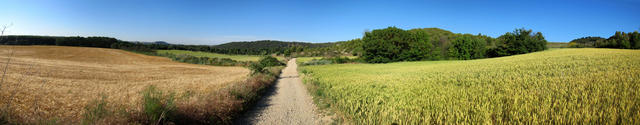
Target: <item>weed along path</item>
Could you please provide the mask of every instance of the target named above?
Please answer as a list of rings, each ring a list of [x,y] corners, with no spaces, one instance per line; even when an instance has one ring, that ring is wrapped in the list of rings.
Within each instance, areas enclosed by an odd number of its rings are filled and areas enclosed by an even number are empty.
[[[275,84],[271,89],[267,91],[264,98],[258,101],[257,106],[251,109],[241,118],[235,124],[256,124],[260,125],[264,124],[271,125],[287,125],[291,124],[302,125],[307,125],[320,124],[320,118],[316,111],[316,109],[311,96],[309,95],[300,78],[298,78],[296,59],[291,59]]]

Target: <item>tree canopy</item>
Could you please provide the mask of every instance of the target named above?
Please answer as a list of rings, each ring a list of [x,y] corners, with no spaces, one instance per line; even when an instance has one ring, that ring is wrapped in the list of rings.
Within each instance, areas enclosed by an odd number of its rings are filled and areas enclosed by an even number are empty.
[[[405,30],[394,27],[390,27],[383,29],[377,29],[370,32],[366,32],[362,39],[362,53],[361,58],[365,61],[371,63],[384,63],[402,61],[435,60],[452,59],[459,59],[464,60],[503,56],[528,53],[547,49],[546,46],[546,41],[540,32],[533,33],[532,30],[518,29],[512,32],[508,32],[496,39],[480,34],[476,35],[455,33],[437,28],[428,28]]]

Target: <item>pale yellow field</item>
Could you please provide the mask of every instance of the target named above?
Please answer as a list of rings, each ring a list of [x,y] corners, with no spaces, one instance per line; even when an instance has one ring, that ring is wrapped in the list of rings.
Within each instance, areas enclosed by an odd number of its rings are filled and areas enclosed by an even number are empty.
[[[140,92],[150,85],[156,85],[160,90],[173,91],[178,96],[189,94],[194,95],[202,94],[219,89],[230,83],[245,80],[250,71],[241,67],[220,67],[189,64],[174,62],[166,58],[142,55],[114,49],[49,46],[0,46],[0,73],[5,69],[5,65],[12,51],[15,52],[10,61],[4,82],[0,83],[0,108],[8,107],[13,120],[31,122],[41,119],[52,119],[76,121],[80,120],[87,104],[92,101],[105,96],[109,106],[114,109],[139,110]]]

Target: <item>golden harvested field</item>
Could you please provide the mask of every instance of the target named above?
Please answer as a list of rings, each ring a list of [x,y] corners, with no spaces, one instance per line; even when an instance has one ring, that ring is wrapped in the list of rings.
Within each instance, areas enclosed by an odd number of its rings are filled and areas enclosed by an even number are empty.
[[[506,57],[459,61],[436,61],[404,62],[384,64],[346,64],[306,66],[299,68],[304,75],[305,83],[312,87],[312,93],[319,101],[321,106],[328,107],[348,121],[357,124],[506,124],[640,124],[640,50],[604,49],[557,49]]]
[[[31,122],[41,119],[52,119],[76,121],[80,121],[84,112],[84,107],[90,102],[106,96],[107,107],[114,107],[126,110],[140,110],[141,91],[150,85],[154,85],[161,90],[169,90],[173,92],[179,97],[183,95],[195,95],[202,94],[217,90],[231,83],[246,79],[250,71],[241,67],[220,67],[189,64],[174,62],[166,58],[142,55],[114,49],[51,46],[0,46],[0,71],[5,69],[5,65],[12,51],[15,52],[10,61],[4,82],[0,83],[0,106],[9,107],[13,120]]]

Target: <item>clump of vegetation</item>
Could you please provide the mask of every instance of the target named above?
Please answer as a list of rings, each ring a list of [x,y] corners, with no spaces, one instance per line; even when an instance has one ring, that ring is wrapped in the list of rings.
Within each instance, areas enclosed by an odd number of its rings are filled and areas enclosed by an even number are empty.
[[[104,96],[99,100],[94,100],[94,101],[89,103],[85,108],[83,123],[84,124],[95,124],[96,121],[101,119],[108,115],[110,115],[111,112],[107,110],[107,108],[106,96]]]
[[[378,29],[370,32],[366,32],[362,40],[362,56],[363,60],[370,63],[383,63],[403,61],[437,60],[450,59],[460,59],[462,60],[504,56],[534,52],[546,49],[546,41],[540,32],[533,34],[532,30],[517,29],[513,32],[509,32],[496,39],[480,34],[476,35],[466,34],[455,34],[441,29],[433,28],[405,30],[394,27],[390,27],[385,29]]]
[[[313,59],[309,61],[307,61],[301,64],[301,66],[312,65],[323,65],[332,64],[334,63],[330,60],[318,59]]]
[[[195,51],[179,50],[158,50],[155,52],[160,53],[167,53],[177,55],[190,55],[198,57],[202,57],[219,58],[228,58],[233,60],[242,61],[257,61],[264,56],[256,55],[234,55],[215,53],[199,51]]]
[[[576,48],[591,48],[595,47],[596,43],[601,43],[605,41],[606,39],[599,37],[585,37],[581,38],[575,39],[569,42],[569,47]]]
[[[321,65],[334,64],[351,63],[358,62],[362,62],[362,61],[356,58],[342,57],[322,57],[324,58],[316,59],[312,59],[308,61],[303,61],[301,65]]]
[[[255,73],[245,80],[241,82],[235,83],[221,90],[213,92],[203,97],[197,97],[196,101],[180,102],[177,106],[173,122],[177,124],[230,124],[234,117],[238,116],[239,113],[247,109],[259,99],[261,94],[264,93],[265,89],[272,85],[280,73],[283,64],[273,57],[267,56],[269,57],[263,57],[259,62],[255,63],[260,65],[262,69]]]
[[[354,64],[309,66],[299,67],[305,76],[303,81],[312,88],[311,94],[321,100],[318,105],[329,107],[348,122],[355,124],[460,124],[470,123],[493,124],[640,124],[640,84],[640,64],[640,51],[634,50],[606,49],[558,49],[548,51],[498,58],[464,61],[439,61],[405,62],[385,64]]]
[[[9,124],[9,121],[7,119],[8,115],[7,117],[6,114],[2,113],[4,114],[0,115],[0,124],[7,125],[5,124]]]
[[[631,32],[633,33],[628,33],[617,31],[614,35],[605,40],[599,40],[594,43],[594,46],[598,48],[611,48],[630,49],[640,49],[640,33],[638,33],[638,31]]]
[[[239,61],[233,60],[229,58],[223,58],[209,57],[203,56],[199,57],[187,54],[180,54],[178,55],[170,53],[155,53],[152,55],[167,57],[175,61],[187,63],[196,64],[208,65],[221,66],[246,66],[251,62],[247,61]]]
[[[174,95],[172,94],[167,95],[157,89],[155,86],[151,85],[146,88],[146,89],[142,91],[142,112],[143,118],[142,122],[146,124],[160,124],[174,121],[176,108]]]
[[[253,63],[250,64],[248,68],[252,71],[252,74],[266,73],[270,73],[267,67],[280,66],[284,65],[285,64],[279,61],[274,57],[268,56],[266,56],[262,58],[257,62]]]
[[[573,40],[569,43],[570,47],[577,48],[610,48],[631,49],[640,49],[640,33],[637,31],[632,32],[628,33],[617,31],[614,35],[606,39],[599,37],[586,37],[575,39]]]

